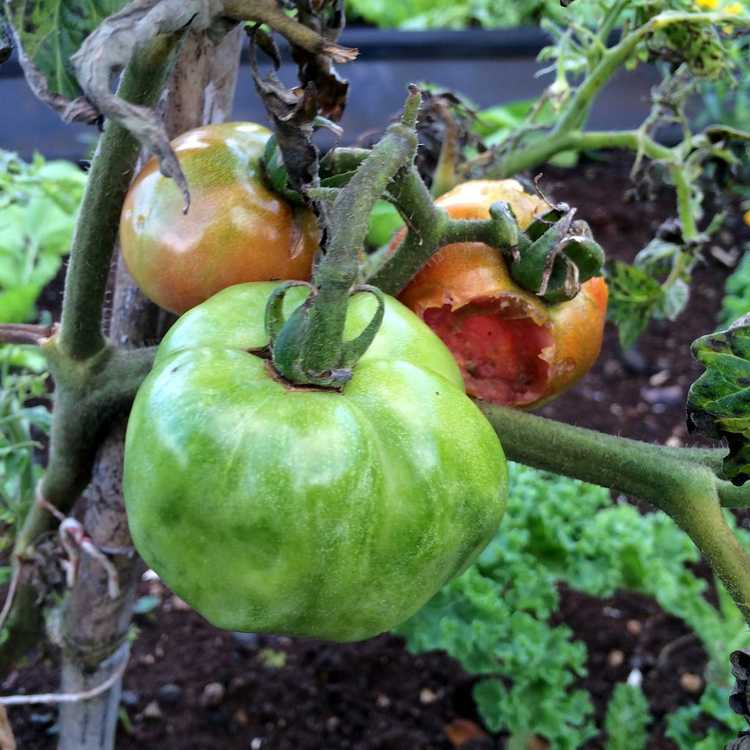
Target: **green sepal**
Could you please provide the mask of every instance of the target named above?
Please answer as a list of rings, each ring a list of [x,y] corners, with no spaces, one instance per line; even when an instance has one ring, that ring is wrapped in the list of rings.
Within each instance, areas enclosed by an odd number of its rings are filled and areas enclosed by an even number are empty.
[[[604,258],[603,249],[594,241],[587,223],[573,220],[574,212],[570,211],[557,218],[560,213],[554,212],[533,223],[519,239],[518,248],[510,265],[511,276],[519,285],[537,295],[550,305],[572,299],[577,295],[583,282],[595,276],[601,275]],[[555,220],[550,227],[548,216]]]
[[[284,284],[273,291],[266,304],[265,325],[270,341],[269,346],[274,367],[281,376],[291,383],[324,387],[339,387],[351,379],[353,367],[370,347],[382,324],[385,311],[385,296],[380,289],[367,285],[359,285],[353,288],[350,296],[357,293],[371,293],[377,298],[378,306],[372,318],[359,335],[351,340],[341,342],[335,366],[323,373],[311,373],[304,367],[305,351],[311,340],[313,302],[316,296],[314,288],[306,282],[292,281]],[[286,320],[283,315],[284,299],[290,288],[304,286],[313,290],[303,304]]]
[[[352,290],[352,294],[359,292],[374,294],[379,305],[373,317],[363,331],[354,340],[343,342],[341,357],[341,368],[349,369],[354,366],[357,362],[368,349],[381,327],[385,311],[385,302],[384,293],[376,287],[368,285],[358,285]]]
[[[276,137],[272,135],[267,141],[261,161],[263,177],[268,188],[280,195],[294,205],[301,206],[305,204],[300,193],[289,186],[289,176],[283,160],[283,156]]]
[[[504,247],[517,248],[520,238],[520,232],[517,220],[510,204],[504,201],[498,201],[490,206],[490,216],[493,221],[493,230],[495,233],[495,246],[500,247]]]
[[[334,188],[343,187],[347,185],[350,180],[356,173],[356,171],[347,171],[320,179],[320,187]]]
[[[283,315],[283,304],[285,295],[291,288],[302,286],[312,289],[311,283],[301,281],[290,281],[283,284],[274,290],[268,299],[265,310],[265,326],[270,342],[273,343],[283,327],[286,321]]]
[[[314,377],[307,373],[302,365],[305,344],[308,340],[311,326],[309,312],[315,296],[314,291],[291,315],[276,332],[275,336],[270,343],[273,366],[277,373],[290,383],[328,386],[330,384],[328,376]],[[266,322],[267,330],[278,325],[276,317],[276,308],[281,306],[283,299],[283,294],[279,294],[274,298],[269,299]],[[272,303],[274,307],[271,313],[272,317],[270,321],[268,316]]]
[[[307,205],[303,195],[292,187],[289,180],[289,175],[283,160],[283,155],[275,135],[272,135],[267,141],[261,161],[264,179],[268,188],[282,196],[291,203],[298,206]],[[333,188],[344,187],[355,174],[357,170],[350,170],[336,174],[328,175],[320,179],[320,188]]]
[[[602,248],[594,239],[587,223],[579,220],[573,221],[574,211],[563,211],[555,210],[533,222],[520,237],[510,265],[511,277],[523,288],[534,293],[548,304],[555,304],[572,299],[577,295],[583,283],[593,277],[601,275],[605,258]]]
[[[730,480],[736,485],[743,485],[750,477],[750,314],[739,320],[727,330],[704,336],[695,341],[692,346],[693,355],[707,370],[691,387],[687,400],[688,425],[690,430],[700,432],[710,437],[726,439],[730,450],[723,463],[723,478]]]

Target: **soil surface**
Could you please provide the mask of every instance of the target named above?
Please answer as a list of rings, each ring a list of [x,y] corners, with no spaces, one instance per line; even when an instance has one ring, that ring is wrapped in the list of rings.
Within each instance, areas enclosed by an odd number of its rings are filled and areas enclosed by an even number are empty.
[[[470,694],[474,679],[442,652],[411,656],[399,638],[387,635],[360,644],[344,645],[226,633],[215,630],[156,581],[143,582],[143,594],[158,597],[156,609],[136,617],[138,633],[126,678],[117,748],[121,750],[346,750],[476,750],[505,747],[504,738],[484,733]],[[608,326],[603,354],[592,372],[573,390],[544,409],[542,414],[575,424],[650,441],[688,444],[683,403],[689,385],[701,371],[689,354],[689,344],[700,335],[714,329],[728,267],[718,259],[723,252],[710,252],[698,270],[689,309],[676,323],[652,323],[635,352],[622,356],[613,327]],[[702,687],[700,678],[707,656],[682,621],[667,615],[648,597],[624,592],[603,601],[563,588],[561,606],[553,620],[567,624],[588,647],[588,675],[581,684],[593,697],[600,724],[614,684],[625,680],[634,668],[640,669],[654,719],[648,750],[674,750],[674,744],[664,738],[664,715],[699,698]],[[547,168],[543,185],[557,198],[577,207],[611,257],[631,260],[673,210],[671,192],[661,190],[646,205],[628,203],[630,163],[615,159],[582,162],[575,171]],[[44,750],[56,746],[55,711],[44,706],[10,711],[19,748]],[[3,693],[48,691],[56,688],[55,664],[40,658],[34,664],[9,673],[0,684]],[[727,252],[749,237],[737,219],[716,241]],[[53,287],[45,298],[53,308],[59,292]],[[587,750],[604,748],[602,739],[589,742]]]

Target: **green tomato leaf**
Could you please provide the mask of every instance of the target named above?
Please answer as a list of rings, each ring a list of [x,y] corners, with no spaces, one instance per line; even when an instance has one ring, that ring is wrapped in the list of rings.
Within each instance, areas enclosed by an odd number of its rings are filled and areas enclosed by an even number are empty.
[[[651,720],[648,701],[640,687],[620,682],[616,687],[608,705],[605,720],[605,727],[608,737],[607,750],[645,750],[648,741],[647,728]]]
[[[43,89],[45,101],[58,96],[70,100],[80,95],[81,91],[75,78],[69,58],[77,51],[83,41],[105,18],[119,10],[126,4],[127,0],[33,0],[7,0],[6,8],[20,45],[21,58],[29,81],[38,96]]]
[[[645,329],[650,319],[658,309],[663,299],[663,288],[644,268],[616,261],[609,267],[608,280],[610,294],[608,316],[617,326],[621,345],[624,350],[630,349]]]
[[[736,322],[730,329],[705,336],[694,342],[692,352],[696,359],[705,366],[706,371],[692,386],[688,395],[688,423],[691,429],[699,431],[711,437],[727,439],[730,454],[724,459],[723,476],[738,485],[744,484],[750,477],[750,315]]]
[[[689,300],[690,292],[690,286],[684,279],[676,279],[673,283],[666,288],[660,305],[656,313],[656,317],[663,318],[670,320],[675,320],[685,309]]]
[[[33,315],[35,302],[41,290],[42,285],[31,283],[14,287],[4,291],[0,291],[0,323],[20,323],[29,319]]]
[[[4,345],[0,347],[0,366],[5,365],[30,371],[34,373],[41,373],[45,371],[47,365],[45,357],[36,346],[26,346]]]
[[[726,281],[721,313],[719,322],[727,328],[733,321],[750,312],[750,246],[748,246],[736,269]]]

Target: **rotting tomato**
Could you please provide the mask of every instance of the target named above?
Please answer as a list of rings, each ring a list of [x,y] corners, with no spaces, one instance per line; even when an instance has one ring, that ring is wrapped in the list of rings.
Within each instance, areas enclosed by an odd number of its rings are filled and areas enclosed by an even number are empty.
[[[401,293],[400,299],[432,328],[448,346],[457,360],[469,395],[495,403],[524,408],[538,407],[574,384],[590,369],[600,352],[609,291],[603,278],[595,277],[582,284],[580,292],[571,300],[550,306],[515,283],[500,252],[481,243],[458,243],[441,248]],[[491,205],[499,200],[509,203],[522,230],[550,208],[542,199],[524,192],[516,180],[466,182],[436,200],[454,219],[487,219]]]
[[[160,346],[154,368],[139,391],[129,419],[125,451],[124,492],[132,535],[139,552],[173,590],[218,627],[347,641],[368,638],[393,627],[414,613],[448,580],[465,569],[495,533],[507,498],[507,467],[499,440],[476,406],[465,394],[455,361],[436,335],[397,300],[386,296],[385,315],[380,330],[341,391],[293,386],[281,381],[258,351],[269,343],[263,324],[265,304],[276,285],[267,282],[232,286],[185,314],[172,328]],[[350,298],[345,334],[353,339],[372,318],[377,304],[372,295],[360,293]],[[283,298],[286,317],[304,300],[307,290],[294,287]]]
[[[205,300],[220,290],[237,283],[283,279],[306,280],[310,277],[313,257],[319,242],[319,230],[313,213],[308,209],[294,207],[267,187],[262,178],[261,158],[271,132],[257,124],[240,122],[203,126],[180,135],[172,144],[191,191],[191,205],[188,213],[183,215],[183,197],[174,181],[163,176],[155,158],[148,161],[133,183],[124,204],[121,218],[120,237],[124,259],[137,284],[150,299],[171,312],[181,313]]]

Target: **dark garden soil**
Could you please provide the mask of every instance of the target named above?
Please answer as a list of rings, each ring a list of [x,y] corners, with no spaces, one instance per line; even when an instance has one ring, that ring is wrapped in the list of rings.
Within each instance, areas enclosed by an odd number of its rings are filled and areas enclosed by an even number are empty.
[[[431,750],[503,748],[503,738],[484,735],[471,698],[472,678],[443,653],[410,656],[398,638],[386,635],[358,645],[335,645],[270,637],[237,636],[215,630],[156,582],[143,583],[143,593],[159,595],[161,604],[150,613],[137,616],[138,635],[126,678],[118,750]],[[683,407],[687,388],[700,371],[689,355],[689,342],[715,327],[725,276],[730,272],[713,251],[699,270],[688,310],[675,324],[653,323],[635,353],[623,358],[613,329],[609,328],[603,353],[596,367],[577,388],[544,409],[542,413],[565,421],[645,440],[687,444]],[[563,588],[561,607],[554,620],[568,625],[589,649],[589,672],[581,685],[592,694],[600,721],[614,685],[626,679],[633,669],[640,669],[654,719],[648,750],[667,750],[676,747],[663,736],[663,717],[677,707],[695,701],[702,689],[703,649],[681,621],[664,614],[650,598],[625,592],[601,601]],[[672,194],[661,191],[647,206],[628,203],[628,162],[583,162],[574,172],[546,169],[545,185],[556,197],[577,206],[610,256],[630,260],[672,212]],[[47,706],[12,710],[11,717],[20,749],[39,750],[55,747],[54,711]],[[3,693],[55,689],[55,666],[42,660],[7,676],[0,685]],[[737,245],[740,219],[730,216],[730,229],[716,241],[725,251]],[[593,741],[586,750],[602,749],[603,741]],[[46,299],[54,305],[55,291]]]

